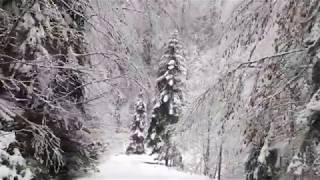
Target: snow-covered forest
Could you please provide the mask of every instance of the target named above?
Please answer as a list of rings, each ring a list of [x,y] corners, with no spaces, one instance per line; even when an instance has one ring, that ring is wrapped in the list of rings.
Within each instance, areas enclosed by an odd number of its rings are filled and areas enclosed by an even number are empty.
[[[118,0],[0,0],[0,179],[11,180],[85,179],[132,180],[144,179],[153,180],[178,179],[207,180],[320,180],[320,51],[320,0]]]

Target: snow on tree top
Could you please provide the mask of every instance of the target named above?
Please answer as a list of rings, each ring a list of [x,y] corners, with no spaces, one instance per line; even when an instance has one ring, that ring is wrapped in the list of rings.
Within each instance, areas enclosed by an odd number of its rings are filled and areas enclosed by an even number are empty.
[[[167,79],[165,80],[169,80],[173,78],[174,76],[172,74],[168,74],[165,78]]]
[[[176,39],[170,39],[169,44],[170,45],[176,45],[179,41]]]
[[[177,54],[173,55],[175,56],[175,58],[181,61],[185,61],[185,58],[181,55]]]
[[[174,82],[172,78],[171,80],[169,80],[168,84],[170,85],[168,86],[173,86]]]
[[[173,65],[177,62],[176,61],[172,59],[172,61],[171,59],[168,63],[168,65]]]
[[[163,98],[163,102],[166,102],[164,103],[168,102],[169,98],[170,97],[166,94]]]
[[[171,65],[169,67],[168,65],[168,70],[171,70],[175,68],[173,67],[175,66]]]

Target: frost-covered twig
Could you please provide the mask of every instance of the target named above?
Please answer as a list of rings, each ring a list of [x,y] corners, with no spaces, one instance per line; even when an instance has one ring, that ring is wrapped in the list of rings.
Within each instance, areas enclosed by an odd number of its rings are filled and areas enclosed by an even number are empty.
[[[288,86],[290,85],[295,81],[300,78],[301,78],[300,76],[308,69],[304,68],[297,74],[297,75],[293,77],[289,80],[282,86],[276,90],[276,92],[266,97],[266,99],[268,99],[272,98],[277,95],[281,93],[283,90],[284,89]]]
[[[63,99],[69,96],[79,89],[81,89],[87,86],[94,84],[105,82],[117,79],[123,78],[127,77],[125,76],[119,75],[121,76],[111,77],[113,78],[108,78],[92,81],[89,82],[76,87],[72,90],[64,95],[53,100],[58,100]]]
[[[34,155],[36,159],[40,159],[44,160],[46,166],[53,167],[57,173],[64,163],[62,156],[62,151],[60,147],[60,139],[54,135],[53,131],[44,125],[40,125],[30,121],[18,113],[14,113],[14,112],[5,107],[0,103],[0,118],[10,120],[8,121],[13,121],[13,118],[18,118],[28,125],[21,129],[17,129],[12,132],[17,133],[21,133],[25,132],[29,133],[34,137],[31,141],[34,151]]]
[[[295,53],[304,52],[307,50],[305,49],[296,49],[298,50],[287,51],[289,52],[284,52],[276,54],[270,56],[266,56],[256,60],[252,61],[239,64],[236,68],[229,72],[230,73],[232,73],[243,67],[246,67],[250,65],[255,64],[261,63],[268,59],[272,59],[274,58],[283,56]]]
[[[60,140],[53,132],[50,128],[44,125],[40,125],[32,122],[27,119],[19,114],[15,114],[22,120],[29,125],[25,128],[20,130],[21,131],[27,132],[32,134],[33,138],[31,141],[31,145],[33,148],[35,152],[34,153],[34,157],[38,160],[44,160],[39,162],[44,162],[45,165],[49,167],[53,167],[55,172],[57,173],[64,164],[64,161],[62,155],[63,150],[62,152],[60,145]]]
[[[298,50],[287,51],[289,52],[284,52],[276,54],[270,56],[266,56],[262,58],[252,61],[239,64],[237,67],[232,70],[227,72],[225,75],[220,78],[221,81],[224,80],[229,76],[233,74],[237,71],[242,68],[244,68],[250,65],[255,64],[261,63],[268,59],[272,59],[278,57],[284,56],[295,53],[304,52],[307,50],[305,49],[296,49]],[[220,85],[219,81],[218,83],[216,83],[211,87],[209,88],[196,99],[196,104],[200,105],[205,99],[207,99],[209,93],[213,90],[219,87]]]

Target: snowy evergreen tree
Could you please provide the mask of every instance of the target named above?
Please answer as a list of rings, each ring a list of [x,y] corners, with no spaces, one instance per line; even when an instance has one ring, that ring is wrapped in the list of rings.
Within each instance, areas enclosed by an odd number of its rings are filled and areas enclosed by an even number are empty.
[[[160,153],[161,159],[163,158],[167,160],[168,155],[172,148],[170,144],[172,144],[170,138],[174,129],[172,125],[178,122],[180,116],[182,111],[183,99],[183,93],[184,81],[186,73],[185,65],[184,64],[185,60],[183,51],[182,46],[178,40],[178,33],[176,30],[172,35],[167,45],[166,50],[163,56],[161,57],[159,66],[157,82],[157,88],[159,92],[158,96],[156,100],[157,101],[153,109],[151,122],[150,126],[148,130],[148,146],[152,148],[153,153]]]
[[[88,132],[84,130],[84,122],[87,116],[82,102],[85,95],[84,85],[85,79],[82,70],[88,62],[86,46],[84,35],[85,22],[87,18],[85,12],[89,5],[87,0],[74,1],[40,0],[11,0],[9,1],[0,1],[0,100],[5,104],[11,103],[8,111],[14,122],[11,129],[5,128],[5,131],[15,132],[15,139],[14,148],[20,149],[22,156],[31,160],[32,171],[37,175],[45,173],[44,179],[49,179],[50,174],[54,176],[72,171],[91,164],[92,160],[91,144],[93,143]],[[0,120],[7,118],[4,114],[0,113]],[[0,112],[4,110],[0,107]],[[36,179],[41,179],[38,175]]]
[[[137,100],[137,101],[135,105],[135,112],[132,124],[131,126],[131,130],[132,134],[130,138],[131,138],[131,141],[126,151],[127,154],[131,154],[132,153],[137,154],[141,154],[145,152],[144,147],[144,139],[145,139],[144,134],[146,115],[146,105],[144,101],[143,100],[143,95],[141,91],[140,93]]]

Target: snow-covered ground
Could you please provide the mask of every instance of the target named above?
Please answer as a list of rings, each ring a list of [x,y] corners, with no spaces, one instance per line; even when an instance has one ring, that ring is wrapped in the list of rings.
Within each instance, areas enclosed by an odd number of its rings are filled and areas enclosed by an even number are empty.
[[[209,180],[209,178],[178,171],[172,168],[167,167],[156,163],[151,156],[145,155],[129,155],[131,156],[123,155],[114,155],[107,159],[105,159],[105,163],[103,163],[98,167],[100,172],[88,177],[84,177],[77,180]]]

